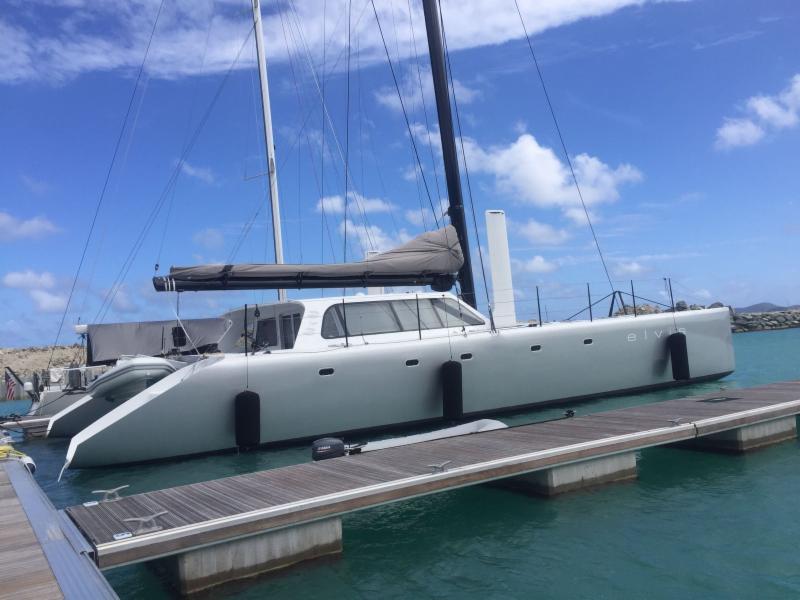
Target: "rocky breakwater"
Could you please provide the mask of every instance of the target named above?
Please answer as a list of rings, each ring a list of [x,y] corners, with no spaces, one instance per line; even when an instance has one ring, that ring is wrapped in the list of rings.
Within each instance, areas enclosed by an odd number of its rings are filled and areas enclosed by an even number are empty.
[[[737,312],[732,315],[732,327],[734,333],[757,331],[783,329],[800,327],[800,309],[786,309],[788,310],[769,312]]]

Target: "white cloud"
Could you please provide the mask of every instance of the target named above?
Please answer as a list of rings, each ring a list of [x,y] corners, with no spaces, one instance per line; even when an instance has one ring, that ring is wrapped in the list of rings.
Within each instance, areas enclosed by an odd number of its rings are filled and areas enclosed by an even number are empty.
[[[473,140],[465,140],[465,149],[471,170],[493,175],[497,186],[500,191],[521,201],[541,207],[558,207],[569,212],[570,219],[576,217],[575,209],[580,207],[580,202],[568,168],[551,148],[541,146],[534,136],[526,133],[507,146],[497,146],[484,150]],[[611,167],[596,157],[583,153],[572,158],[575,171],[586,205],[590,205],[612,202],[620,198],[620,186],[640,181],[643,177],[640,171],[633,166],[626,163]]]
[[[49,233],[53,233],[58,231],[57,226],[44,217],[38,216],[26,220],[20,219],[8,213],[0,211],[0,242],[6,242],[24,239],[32,239],[41,237]]]
[[[763,138],[765,134],[764,129],[751,120],[746,118],[732,119],[726,118],[722,126],[717,130],[715,146],[719,149],[725,149],[755,144]]]
[[[408,222],[417,227],[423,227],[431,229],[436,227],[436,220],[441,225],[445,220],[445,216],[449,207],[449,201],[445,198],[441,198],[439,202],[439,209],[434,220],[433,211],[427,207],[416,209],[405,210],[404,216]]]
[[[647,271],[648,269],[638,261],[629,261],[625,262],[619,262],[614,267],[614,271],[617,276],[634,276],[639,275]]]
[[[346,223],[347,236],[355,236],[358,241],[358,245],[364,252],[373,250],[381,252],[394,248],[410,240],[411,236],[406,231],[402,229],[394,236],[387,233],[380,227],[376,225],[370,225],[356,224],[348,219]],[[345,220],[339,224],[339,230],[340,234],[344,234],[345,230]]]
[[[540,255],[536,255],[528,260],[512,260],[512,262],[517,268],[519,270],[531,273],[546,273],[551,272],[557,269],[557,265],[553,262],[547,260]]]
[[[563,215],[572,222],[575,226],[583,226],[587,225],[587,220],[586,211],[581,207],[571,207],[563,210]],[[589,209],[589,217],[594,224],[600,220],[598,215]]]
[[[371,198],[365,197],[358,192],[350,191],[348,194],[348,199],[347,208],[348,212],[357,214],[382,213],[391,212],[397,207],[389,201],[378,198]],[[343,214],[345,207],[344,201],[342,195],[335,195],[331,196],[326,196],[317,202],[316,208],[317,212],[321,212],[324,207],[325,214]]]
[[[404,105],[407,112],[412,113],[417,110],[421,110],[424,100],[429,112],[435,110],[435,105],[433,83],[430,68],[423,66],[418,74],[415,66],[410,66],[401,80],[399,85],[402,96],[403,104],[401,104],[397,94],[397,90],[394,85],[383,87],[375,92],[375,97],[378,103],[387,108],[400,114]],[[481,94],[479,90],[468,86],[457,79],[453,80],[453,90],[459,105],[467,105],[480,98]]]
[[[787,87],[779,93],[774,95],[757,95],[749,98],[744,104],[743,111],[747,116],[734,118],[726,117],[716,133],[715,148],[720,149],[728,149],[756,144],[764,138],[767,133],[795,127],[800,121],[800,74],[796,74],[791,79]]]
[[[33,80],[59,83],[89,72],[134,71],[140,64],[158,6],[156,0],[133,0],[121,3],[110,0],[42,0],[16,3],[0,17],[0,82],[17,83]],[[251,27],[252,20],[240,2],[199,2],[179,1],[167,3],[163,10],[148,58],[147,71],[150,76],[170,79],[199,74],[220,73],[228,69]],[[346,0],[328,0],[328,23],[323,24],[323,13],[316,2],[298,2],[278,4],[263,10],[266,52],[272,62],[286,62],[287,56],[282,30],[282,21],[289,25],[289,51],[302,55],[307,44],[313,64],[320,64],[323,45],[323,25],[327,28],[329,70],[347,44],[347,32],[340,15],[347,13]],[[503,43],[523,36],[515,10],[498,10],[495,0],[474,0],[468,3],[444,4],[443,9],[450,51]],[[520,1],[530,34],[535,35],[545,30],[587,18],[608,15],[622,8],[660,0],[564,0],[557,2]],[[375,2],[382,24],[392,29],[393,60],[409,56],[413,50],[410,23],[406,14],[387,2]],[[385,61],[383,46],[370,9],[365,9],[353,21],[358,36],[361,66]],[[412,15],[419,53],[425,53],[424,22],[420,3],[412,3]],[[253,65],[253,53],[247,49],[242,54],[235,68],[250,69]],[[53,4],[59,5],[59,18],[47,18]],[[339,61],[337,68],[342,70],[344,61]]]
[[[535,244],[546,245],[557,245],[562,244],[571,238],[571,234],[563,229],[557,229],[549,224],[543,223],[530,219],[526,223],[516,224],[512,226],[522,235],[531,242]]]
[[[26,270],[19,272],[9,272],[3,277],[2,282],[6,287],[24,289],[52,289],[55,285],[55,279],[51,273],[47,272],[38,273],[31,270]]]
[[[189,177],[193,178],[209,185],[215,183],[215,176],[211,168],[195,166],[184,160],[181,165],[182,172]]]
[[[195,244],[199,245],[208,249],[216,249],[221,248],[224,244],[224,236],[218,229],[212,228],[205,228],[195,233],[192,238]]]
[[[326,196],[319,200],[316,207],[317,212],[323,212],[323,209],[326,214],[342,214],[344,211],[344,201],[342,195],[336,195],[332,196]]]
[[[29,293],[35,304],[37,309],[42,312],[60,312],[64,310],[67,302],[67,298],[65,294],[55,293],[40,289],[29,290]]]

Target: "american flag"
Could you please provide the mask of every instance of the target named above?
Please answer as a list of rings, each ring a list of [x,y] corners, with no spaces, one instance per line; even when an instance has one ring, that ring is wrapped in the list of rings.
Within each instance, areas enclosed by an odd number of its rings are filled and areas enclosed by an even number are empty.
[[[15,400],[15,394],[16,382],[14,378],[10,376],[10,375],[7,371],[5,374],[6,400]]]

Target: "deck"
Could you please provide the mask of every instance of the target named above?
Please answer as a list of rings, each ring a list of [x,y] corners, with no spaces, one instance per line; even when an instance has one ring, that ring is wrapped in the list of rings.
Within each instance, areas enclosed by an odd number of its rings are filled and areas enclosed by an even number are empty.
[[[3,541],[0,551],[0,598],[43,600],[66,598],[117,598],[89,556],[91,549],[77,532],[69,519],[54,509],[25,467],[15,460],[0,461],[0,529]]]
[[[149,560],[269,531],[304,524],[366,508],[410,498],[654,446],[681,442],[800,414],[800,380],[672,400],[577,417],[426,442],[312,463],[307,463],[129,496],[119,500],[72,507],[66,511],[91,544],[98,565],[103,568]],[[150,531],[138,531],[127,519],[155,516]]]

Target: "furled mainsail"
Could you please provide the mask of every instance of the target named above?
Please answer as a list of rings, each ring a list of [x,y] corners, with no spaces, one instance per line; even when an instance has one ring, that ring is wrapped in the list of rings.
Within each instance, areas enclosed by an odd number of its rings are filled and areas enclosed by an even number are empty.
[[[153,277],[153,283],[156,291],[182,291],[302,288],[332,288],[378,286],[431,285],[435,291],[446,291],[452,287],[464,260],[456,231],[450,224],[439,230],[425,233],[397,248],[378,254],[360,262],[339,264],[314,264],[306,265],[272,264],[201,265],[192,267],[171,267],[169,275]]]

